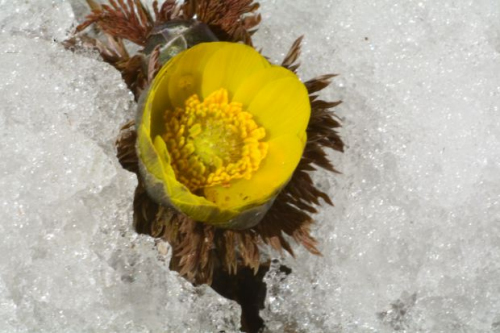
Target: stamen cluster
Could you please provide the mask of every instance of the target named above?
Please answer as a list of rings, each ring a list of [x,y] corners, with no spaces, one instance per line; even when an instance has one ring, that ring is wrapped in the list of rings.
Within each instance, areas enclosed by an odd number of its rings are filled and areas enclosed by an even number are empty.
[[[227,89],[220,89],[210,94],[202,103],[196,94],[188,98],[185,102],[185,109],[177,108],[173,111],[167,111],[165,115],[166,131],[163,137],[171,157],[171,165],[178,180],[185,185],[193,192],[201,188],[218,185],[229,186],[231,180],[244,178],[249,180],[267,154],[268,144],[261,141],[266,135],[265,129],[257,125],[252,116],[249,112],[243,111],[241,103],[233,102],[229,103]]]

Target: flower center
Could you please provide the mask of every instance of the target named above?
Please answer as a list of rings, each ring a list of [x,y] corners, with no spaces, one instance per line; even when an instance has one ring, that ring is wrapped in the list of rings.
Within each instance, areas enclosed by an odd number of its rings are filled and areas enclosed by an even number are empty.
[[[228,93],[226,89],[221,89],[212,93],[202,103],[196,94],[188,98],[185,102],[185,109],[178,108],[174,111],[165,112],[166,132],[163,136],[172,159],[171,165],[178,180],[185,185],[193,192],[199,189],[220,184],[224,186],[230,186],[230,180],[244,178],[249,180],[267,154],[268,144],[261,141],[266,135],[264,128],[257,125],[250,113],[243,111],[241,103],[228,102]]]

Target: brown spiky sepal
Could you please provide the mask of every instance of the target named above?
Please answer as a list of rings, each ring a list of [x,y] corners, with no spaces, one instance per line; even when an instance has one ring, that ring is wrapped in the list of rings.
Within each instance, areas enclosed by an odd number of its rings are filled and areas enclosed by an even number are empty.
[[[143,55],[145,54],[140,53],[124,61],[120,61],[115,64],[115,66],[121,73],[123,79],[127,85],[127,86],[133,93],[136,101],[138,101],[140,97],[146,88],[152,81],[160,69],[161,65],[159,59],[159,47],[156,47],[151,54],[149,59]]]
[[[235,42],[243,42],[249,45],[252,45],[251,37],[261,20],[261,16],[257,12],[260,5],[252,0],[227,0],[223,1],[217,0],[186,0],[182,8],[183,14],[186,18],[192,18],[196,16],[196,19],[208,25],[220,40]]]
[[[164,1],[162,5],[160,6],[157,0],[153,1],[153,8],[155,15],[155,24],[157,25],[168,22],[173,19],[181,18],[182,5],[181,5],[175,0],[168,0]]]
[[[331,109],[341,102],[328,102],[318,99],[317,93],[328,86],[334,75],[324,75],[305,82],[311,101],[311,118],[307,129],[308,139],[302,158],[290,181],[278,196],[273,205],[259,224],[247,230],[234,230],[220,229],[194,221],[175,211],[161,207],[148,197],[140,179],[134,202],[134,224],[138,232],[162,238],[171,244],[173,251],[171,269],[177,271],[195,284],[211,283],[215,271],[235,275],[242,267],[247,267],[258,273],[262,260],[259,248],[266,244],[281,253],[285,251],[294,256],[292,246],[288,243],[290,238],[301,244],[311,253],[320,255],[316,241],[310,234],[310,229],[314,221],[310,215],[317,212],[316,207],[322,201],[332,205],[330,197],[315,186],[310,174],[319,167],[330,171],[337,172],[327,157],[325,149],[329,148],[338,151],[343,151],[343,143],[337,132],[340,124]],[[126,126],[122,132],[123,139],[117,141],[120,162],[129,170],[133,169],[130,162],[137,159],[133,145],[129,144],[130,128]],[[286,67],[295,66],[300,50],[300,40],[293,46],[287,58]]]
[[[257,12],[260,5],[252,0],[187,0],[180,4],[173,0],[166,0],[160,5],[158,1],[153,1],[154,19],[140,0],[109,0],[109,5],[104,4],[100,5],[93,0],[87,0],[93,12],[77,27],[76,31],[81,32],[94,23],[105,33],[115,37],[129,40],[141,46],[145,46],[148,37],[154,27],[175,19],[195,19],[208,25],[219,38],[224,41],[241,42],[251,45],[251,37],[261,20],[261,16]]]
[[[160,5],[158,1],[153,1],[154,18],[140,0],[109,0],[109,5],[99,3],[94,0],[86,0],[92,11],[85,21],[76,28],[78,35],[68,40],[63,43],[66,47],[72,49],[80,46],[93,48],[98,51],[104,61],[110,64],[119,70],[128,87],[134,94],[136,101],[157,72],[159,68],[158,54],[152,54],[149,61],[139,53],[131,58],[123,43],[125,39],[144,47],[150,35],[154,28],[173,20],[195,19],[208,25],[220,40],[236,42],[241,41],[251,45],[251,37],[260,21],[260,16],[256,11],[260,6],[252,0],[186,0],[183,4],[173,0],[166,0]],[[104,41],[89,36],[82,32],[93,24],[105,37]]]
[[[151,31],[154,25],[154,21],[149,12],[140,0],[109,0],[109,5],[104,4],[100,5],[93,0],[87,0],[93,12],[87,17],[85,21],[76,28],[76,32],[81,32],[94,23],[105,33],[116,38],[126,39],[140,46],[144,46]]]
[[[120,134],[115,143],[116,148],[117,146],[117,156],[120,163],[123,168],[129,171],[137,174],[139,172],[138,167],[138,162],[135,147],[137,137],[137,133],[135,130],[135,121],[131,120],[121,127]]]
[[[297,69],[299,68],[300,64],[298,61],[301,51],[301,44],[304,36],[300,36],[292,45],[290,49],[282,62],[281,66],[282,66],[296,73]],[[309,93],[311,93],[310,90]]]
[[[85,21],[76,28],[76,33],[80,33],[91,25],[95,25],[104,35],[107,41],[101,41],[85,34],[81,34],[71,39],[74,41],[83,41],[98,51],[104,61],[115,67],[121,74],[128,87],[134,94],[137,101],[149,81],[149,76],[146,58],[139,53],[131,58],[123,42],[126,39],[141,46],[145,45],[149,35],[154,26],[154,22],[149,12],[140,0],[109,0],[109,5],[96,3],[94,0],[87,0],[88,4],[92,11]]]

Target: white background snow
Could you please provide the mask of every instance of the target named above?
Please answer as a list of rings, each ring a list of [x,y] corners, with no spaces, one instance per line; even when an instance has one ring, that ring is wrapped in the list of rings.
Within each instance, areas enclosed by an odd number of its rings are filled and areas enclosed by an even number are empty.
[[[342,175],[316,173],[317,183],[333,197],[336,207],[321,206],[314,231],[324,256],[316,258],[298,247],[297,259],[281,258],[294,272],[285,278],[273,270],[268,276],[268,296],[263,314],[270,332],[435,332],[500,333],[500,2],[496,0],[391,1],[387,0],[261,0],[263,21],[254,43],[275,61],[280,61],[295,38],[305,34],[300,75],[305,79],[331,72],[340,74],[323,97],[345,101],[336,110],[344,125],[341,133],[348,147],[344,154],[330,154]],[[83,0],[0,0],[0,245],[0,332],[238,332],[239,307],[205,287],[194,288],[167,268],[169,252],[163,244],[159,251],[152,239],[136,235],[132,229],[131,208],[136,176],[121,169],[115,158],[114,141],[120,125],[133,116],[136,106],[117,72],[91,52],[74,54],[59,46],[86,12]]]

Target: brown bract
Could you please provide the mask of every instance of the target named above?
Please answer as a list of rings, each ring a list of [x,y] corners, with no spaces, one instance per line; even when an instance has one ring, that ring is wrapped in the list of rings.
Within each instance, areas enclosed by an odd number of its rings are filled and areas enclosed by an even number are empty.
[[[189,20],[194,18],[198,21],[207,24],[216,36],[222,41],[241,42],[251,45],[251,36],[255,31],[261,19],[260,14],[256,13],[259,5],[251,0],[189,0],[179,3],[174,0],[166,0],[160,5],[158,1],[153,1],[153,14],[144,6],[140,0],[108,0],[110,5],[100,4],[93,0],[86,0],[92,10],[83,23],[76,28],[77,35],[63,43],[69,48],[81,45],[94,48],[100,53],[104,61],[108,62],[121,72],[124,80],[129,88],[134,94],[137,101],[151,78],[148,72],[151,66],[144,57],[137,55],[131,57],[125,47],[122,40],[127,40],[140,46],[144,47],[154,28],[173,20]],[[105,35],[105,41],[93,38],[83,32],[92,25]],[[158,61],[158,58],[152,60]]]
[[[224,1],[204,0],[190,0],[185,2],[184,9],[185,13],[190,19],[196,15],[198,21],[207,23],[213,32],[218,36],[220,40],[236,42],[242,41],[249,45],[252,45],[251,36],[256,30],[255,27],[261,22],[261,16],[256,12],[260,6],[252,0],[228,0]]]
[[[139,0],[109,0],[109,5],[103,4],[99,4],[93,0],[86,0],[93,11],[80,26],[75,29],[78,32],[82,31],[92,24],[96,24],[103,32],[118,38],[127,39],[139,45],[144,46],[148,36],[153,27],[154,22],[149,12]]]

